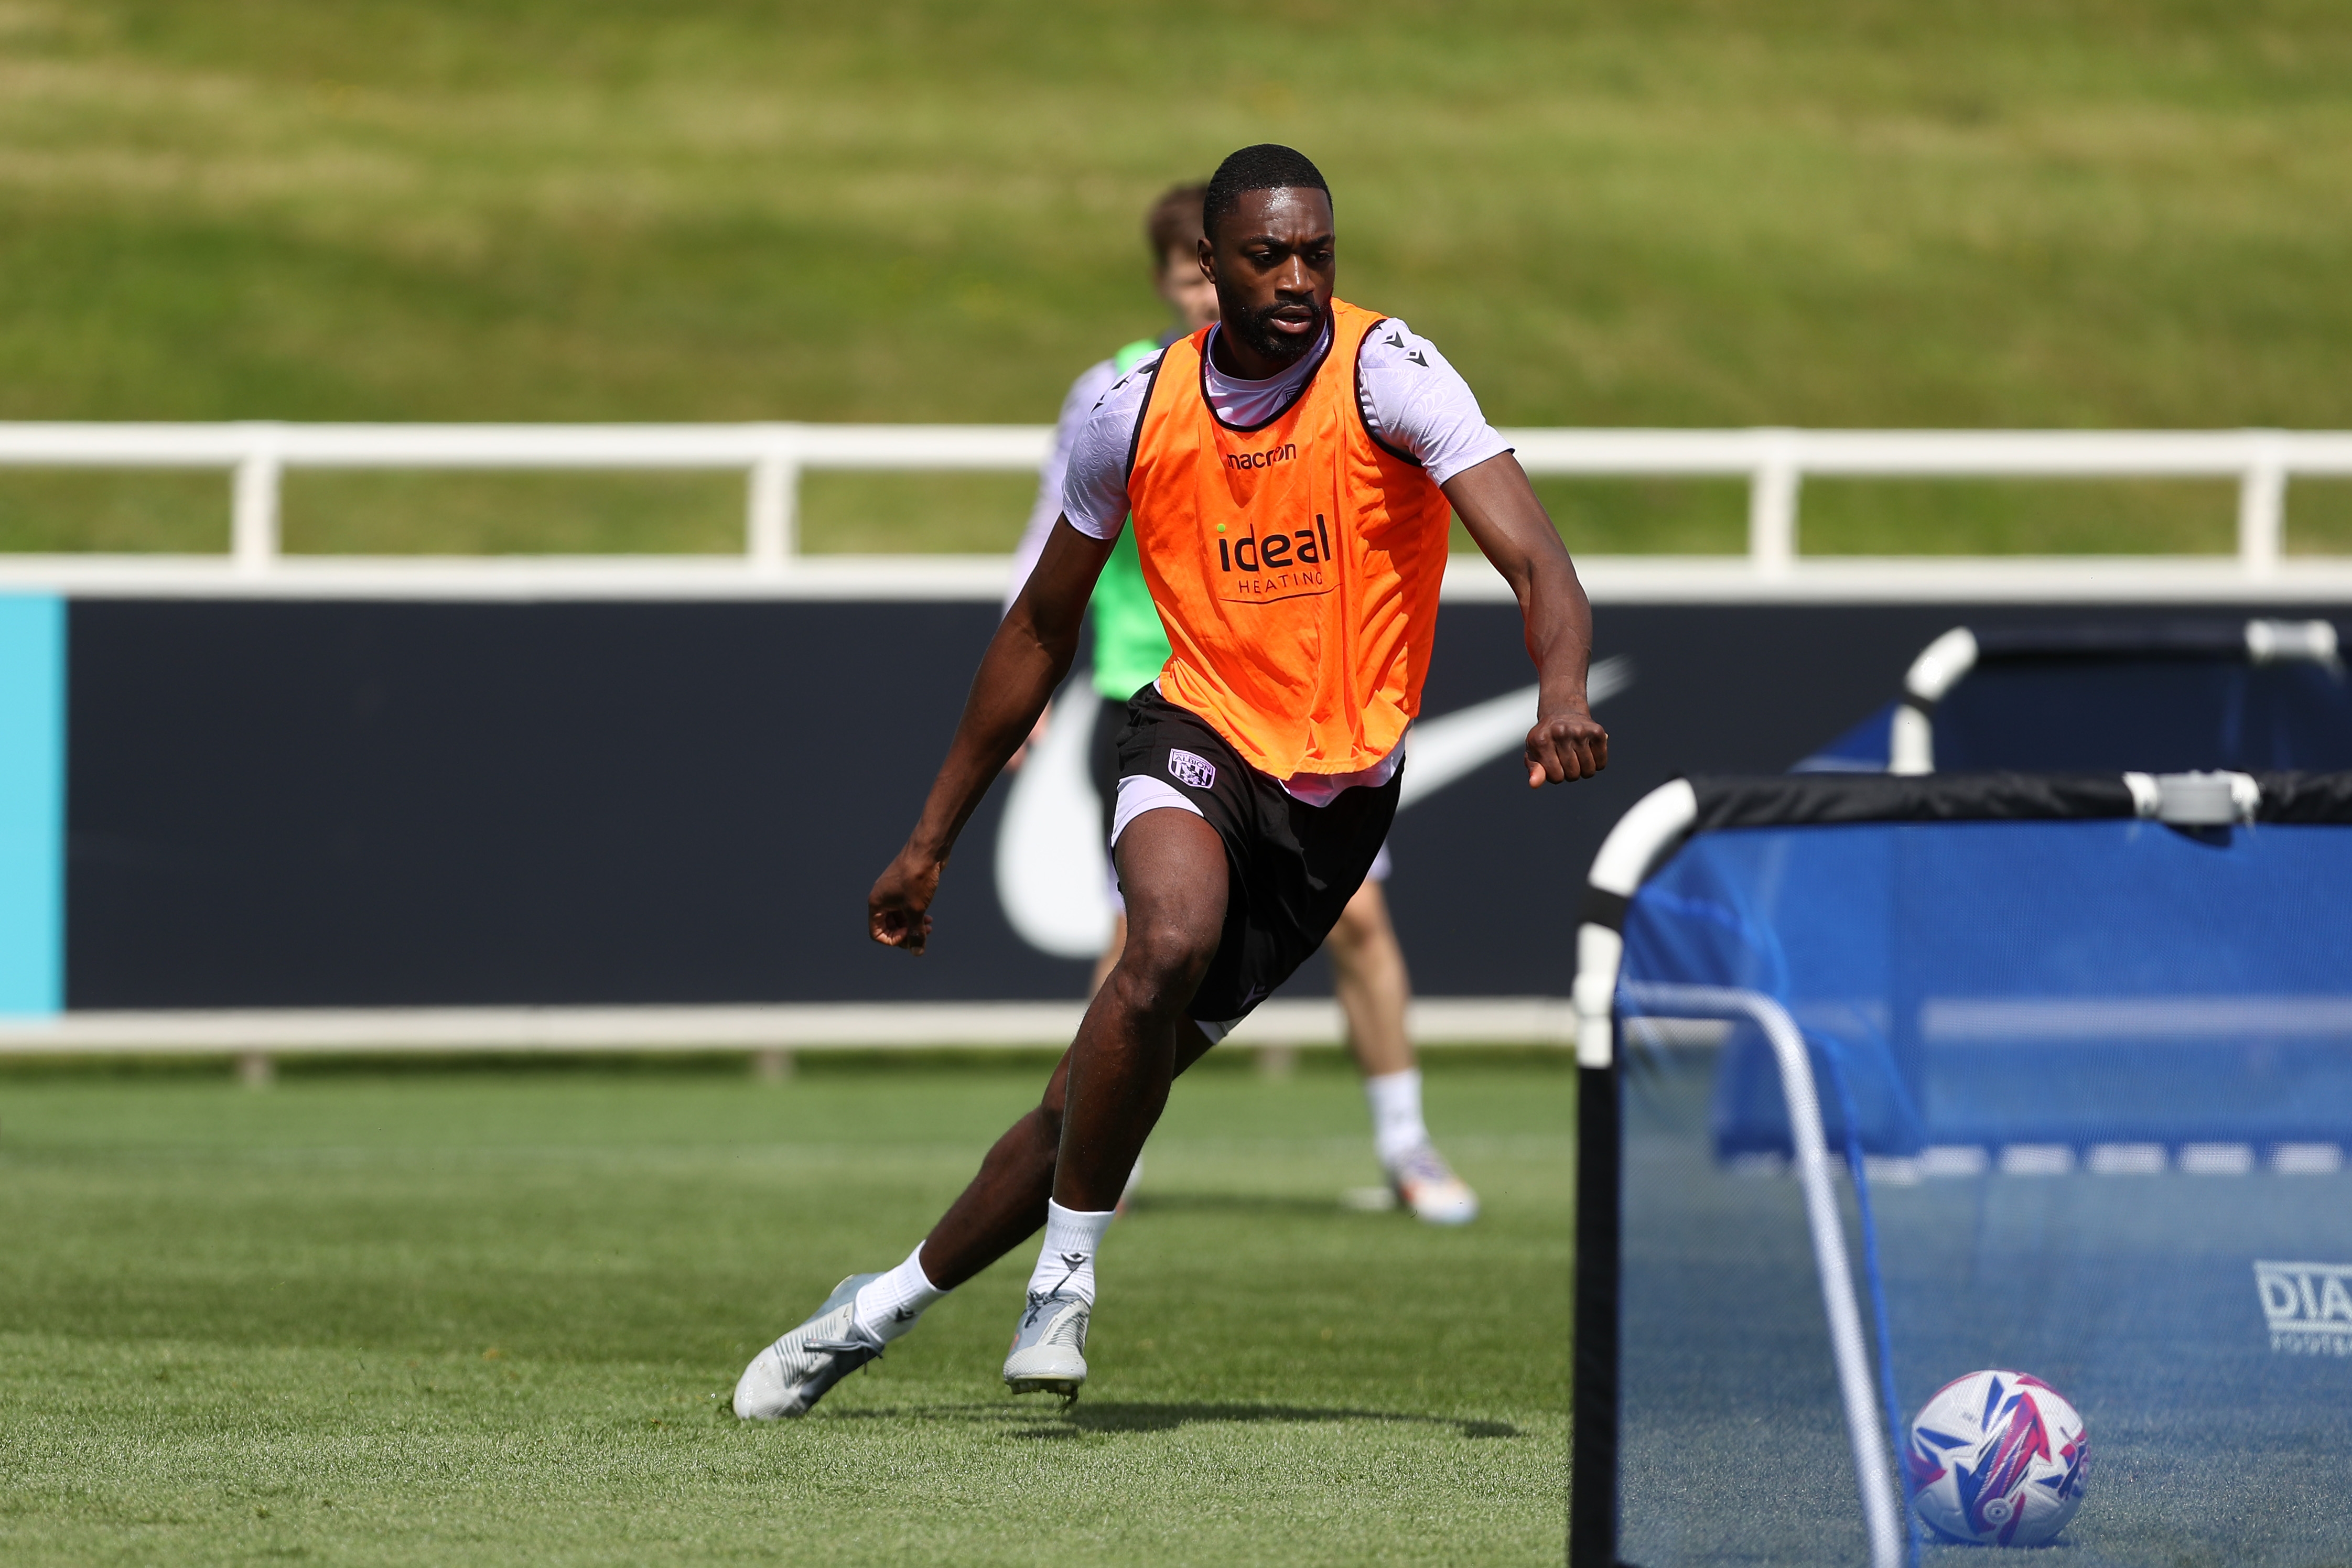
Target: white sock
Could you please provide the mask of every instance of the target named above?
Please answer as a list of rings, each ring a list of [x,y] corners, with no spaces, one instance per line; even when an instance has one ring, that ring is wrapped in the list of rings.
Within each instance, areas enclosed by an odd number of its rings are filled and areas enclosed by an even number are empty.
[[[1055,1292],[1076,1296],[1091,1306],[1096,1299],[1096,1254],[1104,1233],[1117,1215],[1115,1210],[1090,1212],[1067,1209],[1049,1198],[1047,1218],[1040,1258],[1027,1288],[1033,1296]]]
[[[946,1293],[932,1283],[920,1265],[920,1243],[900,1265],[869,1281],[856,1294],[853,1322],[858,1331],[879,1344],[887,1344],[911,1329],[922,1312]]]
[[[1392,1168],[1409,1151],[1429,1141],[1422,1109],[1422,1074],[1416,1067],[1366,1078],[1362,1082],[1371,1113],[1377,1155],[1384,1167]]]

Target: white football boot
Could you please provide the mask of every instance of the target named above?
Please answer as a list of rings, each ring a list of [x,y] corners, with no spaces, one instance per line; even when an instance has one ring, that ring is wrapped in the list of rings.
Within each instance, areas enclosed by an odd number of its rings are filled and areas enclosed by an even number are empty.
[[[880,1275],[866,1272],[844,1279],[813,1315],[758,1354],[744,1370],[733,1395],[733,1411],[742,1419],[771,1420],[803,1416],[844,1376],[880,1356],[881,1349],[854,1328],[855,1298],[862,1287]]]
[[[1090,1306],[1081,1299],[1057,1291],[1049,1294],[1030,1293],[1002,1373],[1005,1383],[1014,1395],[1050,1391],[1074,1400],[1087,1380],[1088,1368],[1083,1353],[1090,1318]]]
[[[1432,1144],[1424,1141],[1407,1152],[1390,1169],[1391,1184],[1399,1202],[1424,1222],[1448,1226],[1466,1225],[1475,1218],[1480,1209],[1475,1193],[1459,1178]]]

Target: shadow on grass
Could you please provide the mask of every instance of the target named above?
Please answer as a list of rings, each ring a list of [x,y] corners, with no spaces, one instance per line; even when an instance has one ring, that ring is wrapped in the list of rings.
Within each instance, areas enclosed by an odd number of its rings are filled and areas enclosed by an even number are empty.
[[[1507,1437],[1519,1436],[1517,1428],[1506,1422],[1419,1416],[1354,1408],[1197,1402],[1169,1404],[1130,1401],[1087,1404],[1081,1401],[1060,1414],[1060,1423],[1081,1431],[1117,1432],[1160,1432],[1198,1423],[1325,1423],[1355,1422],[1404,1424],[1454,1428],[1465,1438]],[[1044,1437],[1055,1434],[1040,1431],[1024,1435]]]
[[[1450,1428],[1467,1440],[1519,1437],[1520,1429],[1507,1422],[1413,1415],[1359,1408],[1239,1403],[1113,1401],[1088,1403],[1082,1400],[1059,1409],[989,1404],[920,1408],[884,1407],[838,1411],[832,1418],[848,1420],[951,1420],[1003,1427],[1006,1436],[1033,1440],[1061,1440],[1094,1434],[1170,1432],[1194,1424],[1252,1423],[1319,1424],[1351,1423],[1396,1424]]]
[[[1234,1193],[1138,1193],[1130,1201],[1130,1211],[1143,1214],[1213,1213],[1286,1213],[1308,1214],[1320,1218],[1347,1211],[1337,1195],[1327,1197]]]

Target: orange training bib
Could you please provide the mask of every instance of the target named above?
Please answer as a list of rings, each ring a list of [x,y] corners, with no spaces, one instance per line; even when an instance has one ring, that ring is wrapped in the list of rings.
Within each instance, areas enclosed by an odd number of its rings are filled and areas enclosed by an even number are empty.
[[[1418,707],[1430,657],[1451,514],[1444,496],[1416,463],[1376,441],[1358,405],[1356,362],[1364,337],[1385,318],[1334,299],[1332,343],[1298,398],[1270,423],[1246,430],[1226,425],[1208,404],[1202,376],[1207,329],[1164,350],[1139,427],[1127,489],[1144,574],[1171,645],[1159,685],[1166,698],[1204,717],[1254,767],[1273,777],[1358,772],[1392,751]]]

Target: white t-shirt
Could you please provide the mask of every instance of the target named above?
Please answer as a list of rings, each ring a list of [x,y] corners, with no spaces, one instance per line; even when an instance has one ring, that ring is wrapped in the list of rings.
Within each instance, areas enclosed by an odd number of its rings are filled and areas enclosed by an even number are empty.
[[[1388,319],[1364,340],[1360,360],[1360,402],[1368,426],[1378,438],[1419,462],[1438,485],[1510,448],[1485,418],[1468,385],[1431,343],[1396,319]],[[1115,382],[1092,407],[1070,444],[1060,507],[1075,528],[1098,539],[1116,538],[1128,513],[1128,459],[1156,355]],[[1254,382],[1223,375],[1214,364],[1213,330],[1204,377],[1211,406],[1226,423],[1244,426],[1266,423],[1295,401],[1321,363],[1332,330],[1327,321],[1324,341],[1281,375]]]
[[[1037,563],[1053,526],[1061,512],[1063,492],[1073,446],[1090,411],[1118,378],[1114,361],[1107,358],[1081,372],[1068,390],[1058,414],[1051,451],[1044,467],[1029,519],[1014,553],[1013,570],[1002,608],[1008,611]]]

